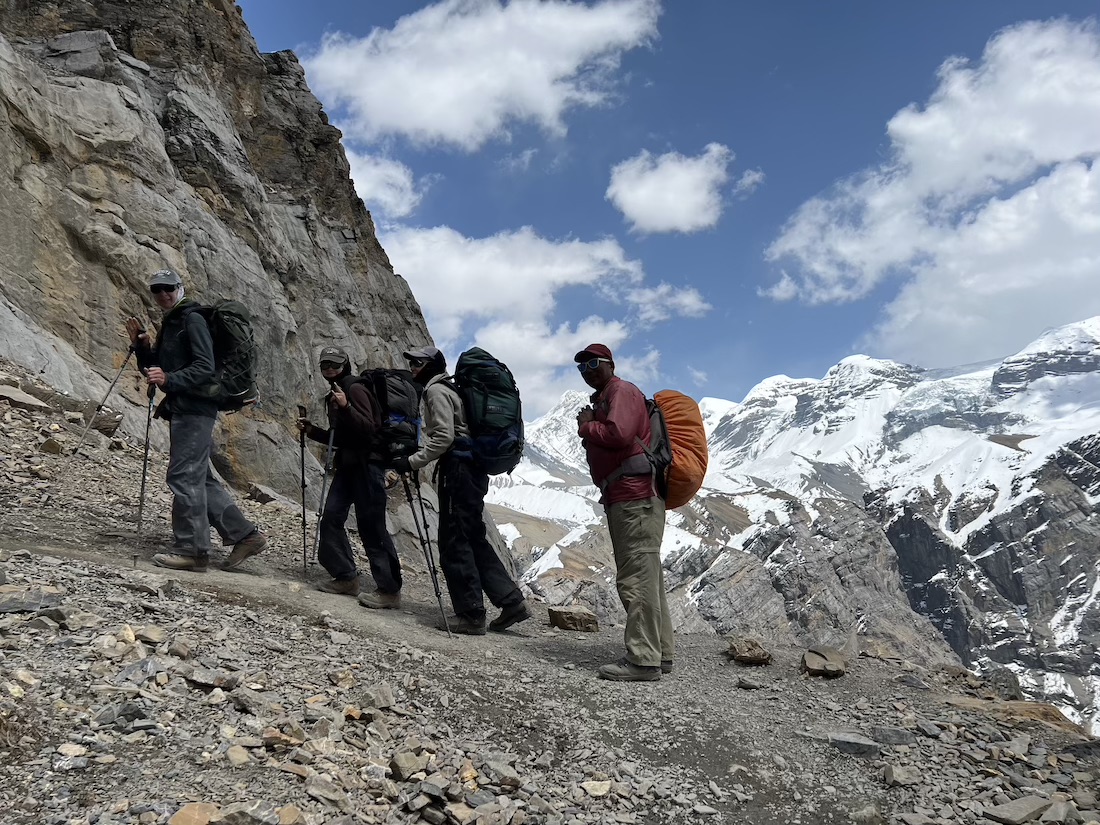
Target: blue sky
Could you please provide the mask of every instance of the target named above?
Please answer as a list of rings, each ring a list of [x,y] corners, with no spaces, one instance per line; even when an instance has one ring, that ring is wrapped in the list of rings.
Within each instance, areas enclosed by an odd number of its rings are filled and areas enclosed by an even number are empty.
[[[358,191],[373,214],[396,271],[410,280],[436,341],[451,357],[476,342],[513,366],[530,416],[546,410],[566,388],[580,388],[570,355],[586,342],[603,341],[615,350],[618,372],[651,392],[669,385],[694,395],[738,399],[768,376],[817,377],[843,357],[858,352],[937,368],[1009,355],[1050,327],[1100,314],[1100,31],[1092,2],[730,3],[725,0],[564,2],[452,0],[437,3],[238,0],[261,50],[294,49],[333,122],[342,129]]]

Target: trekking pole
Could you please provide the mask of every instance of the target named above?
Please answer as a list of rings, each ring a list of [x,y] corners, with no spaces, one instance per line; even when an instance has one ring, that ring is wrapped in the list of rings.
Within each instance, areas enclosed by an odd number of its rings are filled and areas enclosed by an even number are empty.
[[[419,474],[414,471],[414,481],[420,506],[420,518],[418,519],[407,475],[402,472],[401,477],[417,532],[425,557],[426,562],[446,631],[449,637],[452,636],[442,599],[437,572],[432,554],[425,510],[419,484]]]
[[[148,401],[146,426],[145,430],[143,464],[137,519],[137,535],[141,536],[142,526],[142,520],[147,480],[147,475],[150,447],[150,431],[156,391],[156,385],[150,384],[147,390]]]
[[[316,563],[321,523],[327,494],[328,478],[331,469],[334,447],[335,427],[330,427],[320,499],[317,515],[317,521],[311,554],[310,563]]]
[[[106,403],[108,398],[118,382],[129,361],[135,350],[135,346],[131,345],[128,350],[125,358],[102,400],[98,405],[88,422],[71,454],[75,456],[84,442],[89,432]]]
[[[299,433],[300,447],[301,493],[302,548],[303,576],[306,575],[308,563],[307,550],[307,527],[306,504],[306,482],[305,467],[306,433],[304,429]],[[298,405],[299,418],[304,419],[307,414],[306,406]]]

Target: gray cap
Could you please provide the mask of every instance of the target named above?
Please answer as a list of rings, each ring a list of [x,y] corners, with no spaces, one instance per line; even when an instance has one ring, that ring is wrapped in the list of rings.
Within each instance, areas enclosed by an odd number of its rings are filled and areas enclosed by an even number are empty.
[[[407,360],[422,360],[427,361],[443,357],[440,350],[433,346],[423,346],[425,347],[416,348],[403,352],[403,357]]]
[[[342,349],[335,347],[324,347],[321,351],[318,359],[319,363],[328,361],[331,362],[350,363],[350,359],[347,353]]]
[[[148,283],[150,287],[156,285],[171,285],[178,286],[182,284],[181,277],[173,270],[167,269],[157,271],[151,275]]]

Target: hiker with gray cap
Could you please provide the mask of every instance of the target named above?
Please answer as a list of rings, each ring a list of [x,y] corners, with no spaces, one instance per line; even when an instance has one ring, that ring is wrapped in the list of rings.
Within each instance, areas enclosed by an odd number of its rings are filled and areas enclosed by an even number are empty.
[[[155,272],[148,281],[153,300],[164,313],[156,343],[152,343],[139,320],[131,316],[125,326],[147,384],[165,394],[154,415],[169,423],[170,445],[167,484],[173,495],[171,516],[173,543],[169,551],[154,555],[153,564],[170,569],[198,572],[207,571],[211,546],[210,527],[214,527],[224,544],[233,548],[221,569],[232,570],[268,547],[268,538],[243,514],[214,474],[210,464],[213,430],[219,409],[218,402],[204,391],[215,381],[214,347],[208,324],[193,300],[186,298],[182,280],[174,270],[166,269]]]
[[[470,438],[463,404],[447,373],[445,356],[435,346],[424,346],[403,353],[416,382],[425,387],[421,402],[422,434],[419,449],[409,457],[395,459],[390,465],[402,473],[416,472],[437,459],[439,509],[438,544],[439,558],[456,618],[440,628],[467,635],[484,635],[487,629],[484,596],[502,610],[497,618],[488,623],[488,629],[500,632],[531,617],[523,595],[488,540],[483,516],[484,498],[488,489],[488,474],[470,460],[459,457],[454,449],[456,440]]]
[[[331,434],[335,452],[334,472],[320,521],[317,559],[332,578],[316,587],[324,592],[358,597],[363,606],[376,609],[394,609],[399,607],[402,578],[399,556],[386,527],[386,494],[382,456],[375,448],[375,438],[382,425],[381,407],[367,385],[355,374],[348,354],[338,347],[325,347],[319,355],[319,368],[330,389],[324,400],[328,418],[328,428],[317,427],[304,417],[297,421],[298,429],[313,441],[328,444]],[[374,591],[362,592],[355,556],[344,525],[354,505],[357,527],[368,558],[375,585]]]

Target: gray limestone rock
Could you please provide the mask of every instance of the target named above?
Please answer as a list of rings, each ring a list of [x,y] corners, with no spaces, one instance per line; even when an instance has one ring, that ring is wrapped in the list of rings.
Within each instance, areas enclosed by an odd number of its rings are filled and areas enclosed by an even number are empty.
[[[552,606],[548,608],[549,620],[552,625],[561,629],[588,632],[597,632],[599,628],[598,620],[595,614],[587,608],[582,606]]]

